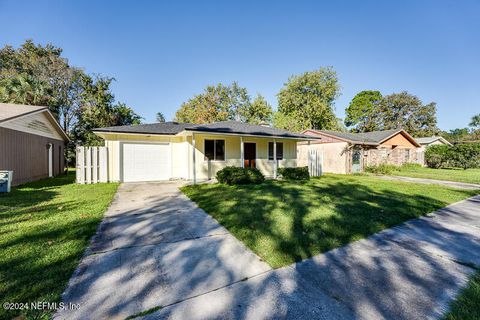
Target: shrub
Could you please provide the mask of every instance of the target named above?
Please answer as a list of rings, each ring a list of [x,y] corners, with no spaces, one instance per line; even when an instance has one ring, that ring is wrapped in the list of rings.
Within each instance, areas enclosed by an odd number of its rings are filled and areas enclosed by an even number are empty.
[[[447,145],[434,145],[427,147],[425,151],[425,161],[428,167],[435,168],[441,168],[442,166],[446,166],[448,161],[449,146]]]
[[[427,166],[432,168],[453,167],[457,167],[465,169],[470,168],[480,168],[480,144],[476,143],[477,144],[460,144],[451,146],[447,145],[435,145],[427,147],[425,154],[425,159]]]
[[[377,165],[367,166],[364,168],[365,173],[366,172],[377,174],[383,174],[385,175],[393,173],[395,171],[399,170],[399,168],[397,166],[388,164],[381,164]]]
[[[247,175],[250,182],[250,183],[259,184],[265,181],[265,178],[263,174],[256,168],[246,168],[245,170]]]
[[[254,168],[245,168],[229,166],[218,171],[216,175],[217,180],[221,183],[230,185],[245,184],[255,183],[256,184],[263,182],[265,179],[262,173],[258,169]]]
[[[289,180],[309,180],[310,176],[308,171],[308,167],[298,167],[294,168],[279,168],[278,171],[279,175],[284,179]]]

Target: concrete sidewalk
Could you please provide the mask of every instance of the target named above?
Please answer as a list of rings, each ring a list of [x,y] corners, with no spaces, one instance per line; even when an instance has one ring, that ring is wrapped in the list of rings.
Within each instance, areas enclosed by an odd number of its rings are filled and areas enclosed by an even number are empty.
[[[408,182],[428,184],[434,184],[457,188],[473,190],[480,190],[480,185],[476,184],[467,183],[450,181],[442,180],[438,180],[422,178],[407,177],[401,176],[378,176],[378,178],[388,180],[392,180]]]
[[[480,195],[441,209],[428,216],[413,220],[365,239],[311,258],[290,266],[253,276],[246,280],[196,297],[184,299],[146,316],[142,319],[279,319],[436,319],[446,312],[449,304],[467,282],[474,270],[471,265],[480,265]]]

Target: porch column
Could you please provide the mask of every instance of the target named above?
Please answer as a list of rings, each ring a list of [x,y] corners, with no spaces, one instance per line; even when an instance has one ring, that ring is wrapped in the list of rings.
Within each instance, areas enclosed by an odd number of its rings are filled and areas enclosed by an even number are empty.
[[[192,153],[193,159],[193,184],[196,184],[196,146],[195,135],[196,134],[192,133],[192,138],[193,154]]]
[[[241,167],[244,168],[244,145],[243,138],[244,137],[240,136],[241,152]]]
[[[278,166],[276,152],[277,154],[276,149],[277,151],[276,139],[274,139],[273,146],[273,151],[274,167],[274,179],[277,179],[277,172]]]

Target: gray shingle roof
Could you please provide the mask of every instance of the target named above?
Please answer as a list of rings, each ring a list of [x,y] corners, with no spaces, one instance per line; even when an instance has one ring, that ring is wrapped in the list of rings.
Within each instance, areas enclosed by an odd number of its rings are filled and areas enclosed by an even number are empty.
[[[396,133],[401,131],[401,129],[392,129],[394,130],[376,131],[361,133],[355,133],[341,132],[325,130],[317,130],[320,132],[354,142],[359,143],[370,143],[377,144]]]
[[[233,121],[223,121],[210,124],[198,125],[193,125],[195,126],[185,128],[185,130],[190,131],[204,132],[225,133],[244,134],[248,135],[261,136],[275,136],[280,137],[303,138],[307,138],[311,139],[313,137],[300,134],[292,133],[286,130],[266,126],[254,125],[250,124],[241,122]]]
[[[152,134],[170,135],[174,135],[179,133],[187,127],[196,125],[186,123],[167,122],[163,123],[143,124],[138,125],[118,126],[99,128],[93,129],[93,131],[101,132],[124,133]]]
[[[148,134],[171,135],[176,135],[184,130],[189,131],[201,132],[220,133],[243,134],[247,135],[279,137],[290,138],[315,139],[315,137],[294,133],[284,130],[265,126],[255,125],[234,121],[225,121],[208,124],[196,124],[169,122],[162,123],[146,124],[127,126],[121,126],[101,128],[97,128],[93,130],[97,132],[128,133]]]
[[[450,144],[447,140],[442,137],[438,136],[434,136],[430,137],[426,137],[416,138],[414,139],[420,144],[429,144],[434,142],[438,140],[439,140],[446,144]]]

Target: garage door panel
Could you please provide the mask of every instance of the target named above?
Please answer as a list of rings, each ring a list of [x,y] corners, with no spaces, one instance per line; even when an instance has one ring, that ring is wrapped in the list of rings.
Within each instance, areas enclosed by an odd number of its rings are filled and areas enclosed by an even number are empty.
[[[168,180],[171,176],[171,165],[170,144],[166,143],[159,144],[141,143],[123,143],[123,181],[128,182],[147,181]]]

